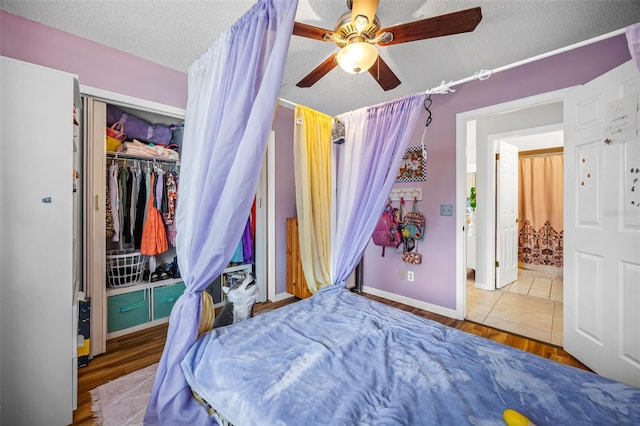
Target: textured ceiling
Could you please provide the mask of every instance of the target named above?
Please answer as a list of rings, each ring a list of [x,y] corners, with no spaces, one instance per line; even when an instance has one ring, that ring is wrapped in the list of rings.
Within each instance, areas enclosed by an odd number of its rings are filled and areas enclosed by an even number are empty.
[[[292,36],[280,97],[333,115],[432,88],[442,82],[467,78],[482,69],[493,69],[623,28],[640,20],[640,0],[541,0],[537,1],[507,0],[381,0],[377,14],[384,27],[478,6],[482,8],[483,19],[474,32],[378,48],[380,54],[403,83],[395,89],[384,92],[368,73],[354,76],[336,68],[310,88],[297,88],[295,84],[338,48],[334,44]],[[172,0],[113,0],[109,1],[87,0],[33,0],[9,1],[1,0],[3,10],[158,63],[185,72],[193,61],[209,47],[221,33],[229,27],[254,4],[255,0]],[[296,21],[332,30],[338,17],[348,10],[345,0],[299,0]]]

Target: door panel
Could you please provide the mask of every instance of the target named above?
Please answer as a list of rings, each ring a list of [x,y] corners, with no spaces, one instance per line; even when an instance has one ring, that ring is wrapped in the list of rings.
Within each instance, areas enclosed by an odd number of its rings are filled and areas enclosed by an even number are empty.
[[[517,280],[518,268],[518,228],[517,224],[518,210],[518,147],[500,140],[499,147],[497,205],[497,228],[498,232],[496,244],[497,259],[499,263],[496,273],[496,287],[501,288]]]
[[[609,141],[605,134],[607,112],[612,102],[633,94],[632,114],[637,114],[639,74],[633,63],[629,61],[592,81],[569,92],[564,103],[565,125],[565,218],[564,315],[564,344],[567,351],[599,374],[627,383],[640,386],[640,245],[640,198],[637,192],[640,188],[640,139],[636,136],[626,140]]]
[[[621,262],[622,276],[622,294],[623,306],[621,314],[621,334],[622,338],[621,347],[621,355],[626,362],[632,365],[640,365],[640,339],[638,335],[638,324],[640,324],[640,309],[638,309],[638,302],[640,300],[640,267],[636,264],[628,262]]]
[[[576,261],[576,281],[580,283],[576,288],[576,303],[580,308],[577,313],[576,329],[585,336],[597,344],[602,344],[602,307],[599,302],[603,296],[603,257],[578,251],[575,255]]]
[[[3,368],[1,384],[2,402],[0,423],[8,425],[23,425],[68,424],[72,422],[74,394],[73,382],[73,362],[78,351],[74,341],[77,331],[73,329],[74,304],[73,279],[73,117],[75,81],[73,75],[20,61],[1,57],[2,124],[1,133],[2,153],[0,172],[1,192],[1,276],[1,356]]]

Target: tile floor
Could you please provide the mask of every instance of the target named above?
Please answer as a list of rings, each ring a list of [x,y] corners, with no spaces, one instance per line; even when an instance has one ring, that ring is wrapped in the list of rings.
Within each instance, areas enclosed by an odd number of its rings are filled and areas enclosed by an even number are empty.
[[[473,276],[467,280],[467,319],[476,322],[534,339],[559,346],[563,346],[563,290],[562,269],[554,267],[539,267],[527,265],[522,265],[519,269],[518,280],[498,290],[490,291],[475,288]]]

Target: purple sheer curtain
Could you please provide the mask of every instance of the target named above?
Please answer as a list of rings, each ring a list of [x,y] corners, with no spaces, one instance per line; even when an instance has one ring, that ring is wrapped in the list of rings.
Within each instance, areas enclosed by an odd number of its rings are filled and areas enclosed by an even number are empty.
[[[386,202],[396,177],[407,146],[412,136],[421,113],[426,95],[421,93],[341,115],[337,118],[345,124],[345,143],[337,146],[337,163],[336,198],[331,256],[331,274],[334,285],[343,282],[357,265],[368,242]]]
[[[224,33],[189,69],[189,85],[182,159],[180,196],[176,210],[177,250],[181,273],[187,288],[171,312],[167,341],[160,361],[145,418],[146,425],[199,425],[215,423],[202,406],[194,400],[179,364],[197,337],[200,315],[200,293],[220,274],[231,258],[239,242],[249,216],[277,100],[298,0],[259,0],[236,24]]]

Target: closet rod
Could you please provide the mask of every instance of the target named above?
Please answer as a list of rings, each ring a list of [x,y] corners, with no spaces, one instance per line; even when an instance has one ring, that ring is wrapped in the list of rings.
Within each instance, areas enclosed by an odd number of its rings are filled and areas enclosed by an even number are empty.
[[[475,80],[486,80],[494,74],[500,72],[546,58],[557,54],[562,53],[616,36],[626,33],[626,27],[621,29],[570,45],[516,62],[490,70],[481,70],[475,73],[474,75],[460,80],[447,82],[443,80],[440,85],[425,91],[426,94],[445,94],[455,92],[451,87]]]
[[[135,160],[151,162],[160,162],[170,164],[180,165],[180,160],[158,158],[154,157],[143,157],[129,154],[121,153],[107,152],[107,158],[116,160],[120,159],[131,160]]]

